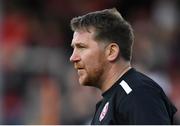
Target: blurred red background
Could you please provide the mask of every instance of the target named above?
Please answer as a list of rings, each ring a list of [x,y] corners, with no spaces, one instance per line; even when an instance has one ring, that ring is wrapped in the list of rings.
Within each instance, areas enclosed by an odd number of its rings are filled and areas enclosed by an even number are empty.
[[[120,11],[124,18],[132,24],[135,34],[135,40],[133,58],[132,63],[134,67],[150,76],[159,83],[173,103],[180,109],[180,33],[180,1],[176,0],[97,0],[12,0],[0,0],[0,27],[1,31],[0,52],[0,124],[41,124],[45,125],[52,124],[89,124],[92,118],[96,103],[101,97],[101,93],[96,89],[88,87],[80,87],[77,81],[77,77],[72,65],[69,60],[72,50],[70,46],[72,36],[72,32],[69,25],[71,18],[93,11],[115,7]],[[180,124],[180,112],[178,111],[175,117],[175,124]]]

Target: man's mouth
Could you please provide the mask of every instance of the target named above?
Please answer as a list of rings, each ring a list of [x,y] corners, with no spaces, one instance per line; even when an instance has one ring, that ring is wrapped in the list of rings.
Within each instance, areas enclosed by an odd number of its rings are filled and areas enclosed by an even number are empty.
[[[85,68],[77,68],[77,70],[80,70]]]
[[[77,68],[77,72],[79,76],[83,75],[84,73],[84,69],[82,68],[78,69]]]
[[[83,68],[78,68],[77,71],[81,71],[85,69]]]
[[[84,69],[83,67],[79,67],[75,66],[75,69],[79,70]]]

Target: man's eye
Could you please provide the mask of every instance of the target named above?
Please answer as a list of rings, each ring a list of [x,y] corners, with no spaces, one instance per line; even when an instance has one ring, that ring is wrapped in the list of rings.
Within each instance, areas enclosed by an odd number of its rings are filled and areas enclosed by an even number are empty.
[[[84,46],[80,46],[80,48],[86,48]]]
[[[78,48],[85,48],[87,47],[83,46],[79,45]]]

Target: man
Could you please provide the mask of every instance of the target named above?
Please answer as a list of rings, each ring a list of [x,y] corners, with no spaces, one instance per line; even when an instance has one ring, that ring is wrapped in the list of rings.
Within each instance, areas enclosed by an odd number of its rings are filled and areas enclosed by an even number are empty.
[[[170,102],[164,93],[160,86],[148,77],[132,68],[130,63],[132,55],[132,47],[134,39],[133,31],[129,23],[127,23],[116,9],[108,9],[100,11],[92,12],[82,16],[76,17],[71,20],[71,27],[74,32],[73,39],[71,45],[73,48],[73,52],[70,58],[70,61],[73,62],[75,68],[79,76],[79,84],[86,86],[93,86],[99,88],[102,92],[103,99],[97,104],[95,113],[91,124],[95,124],[97,125],[101,124],[105,125],[112,124],[171,124],[173,123],[173,116],[176,111],[176,109]]]

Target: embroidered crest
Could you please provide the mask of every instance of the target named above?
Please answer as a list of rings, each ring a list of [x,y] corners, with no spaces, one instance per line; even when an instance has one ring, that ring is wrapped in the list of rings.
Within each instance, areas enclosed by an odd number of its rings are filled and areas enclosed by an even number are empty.
[[[99,121],[103,121],[102,120],[105,116],[108,110],[109,104],[109,102],[107,102],[104,107],[100,115],[99,120]]]

